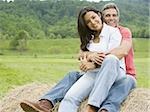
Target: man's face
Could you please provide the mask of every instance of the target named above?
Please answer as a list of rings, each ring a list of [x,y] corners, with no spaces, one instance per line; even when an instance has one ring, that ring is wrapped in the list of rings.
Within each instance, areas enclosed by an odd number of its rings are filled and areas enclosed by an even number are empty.
[[[119,19],[116,9],[112,8],[108,9],[107,9],[103,11],[103,18],[105,23],[111,26],[116,27],[118,26],[119,20]]]

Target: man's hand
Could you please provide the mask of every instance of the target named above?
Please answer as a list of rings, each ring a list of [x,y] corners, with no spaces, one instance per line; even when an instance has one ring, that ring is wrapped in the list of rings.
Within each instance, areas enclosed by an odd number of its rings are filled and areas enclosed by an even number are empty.
[[[88,62],[86,58],[86,54],[83,58],[80,58],[81,63],[80,66],[80,70],[84,71],[85,72],[89,71],[87,70],[92,70],[96,68],[95,64],[92,62]]]
[[[100,65],[101,65],[105,57],[105,54],[101,52],[100,53],[92,52],[94,53],[90,53],[87,57],[87,60],[93,61],[92,62],[97,64]]]

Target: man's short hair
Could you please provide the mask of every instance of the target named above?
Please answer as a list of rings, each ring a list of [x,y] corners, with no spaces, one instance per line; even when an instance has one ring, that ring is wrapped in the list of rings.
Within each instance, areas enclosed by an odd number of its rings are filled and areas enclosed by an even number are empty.
[[[120,13],[119,9],[115,3],[107,3],[109,4],[105,4],[102,9],[101,12],[102,10],[102,14],[104,10],[105,11],[107,9],[111,9],[112,8],[116,10],[119,18],[120,14]]]

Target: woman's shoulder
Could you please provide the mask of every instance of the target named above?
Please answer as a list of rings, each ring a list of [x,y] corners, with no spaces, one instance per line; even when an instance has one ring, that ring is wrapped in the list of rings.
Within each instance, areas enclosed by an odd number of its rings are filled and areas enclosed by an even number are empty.
[[[106,24],[107,23],[104,23],[104,27],[105,29],[113,32],[114,31],[118,30],[117,26],[116,28]]]
[[[103,28],[101,34],[102,36],[106,36],[107,37],[111,36],[115,34],[116,35],[120,35],[120,32],[118,28],[115,28],[111,26],[106,24],[107,23],[103,23]]]

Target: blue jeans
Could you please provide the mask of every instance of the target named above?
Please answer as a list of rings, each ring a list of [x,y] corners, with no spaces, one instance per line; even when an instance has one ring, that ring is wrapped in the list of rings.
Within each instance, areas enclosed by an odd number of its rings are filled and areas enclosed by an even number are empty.
[[[126,99],[128,95],[131,91],[133,89],[136,87],[136,79],[132,76],[129,74],[128,73],[126,79],[115,82],[110,90],[108,95],[106,99],[104,101],[100,106],[101,107],[98,112],[100,112],[100,110],[105,109],[109,111],[107,112],[119,112],[120,110],[120,106],[122,102]]]
[[[127,78],[123,79],[125,80],[119,81],[114,83],[113,85],[110,89],[109,93],[107,97],[104,101],[100,106],[101,107],[100,109],[106,108],[104,109],[106,109],[110,112],[118,112],[119,110],[120,105],[128,95],[133,88],[135,88],[136,82],[134,78],[130,75],[127,75]],[[42,99],[46,99],[52,102],[53,105],[57,104],[56,103],[61,101],[64,97],[67,92],[78,79],[82,76],[80,72],[76,71],[71,72],[67,73],[65,77],[55,86],[46,94],[42,97],[40,98]]]
[[[100,108],[100,106],[102,103],[107,97],[109,93],[109,91],[113,84],[117,81],[122,80],[126,77],[124,69],[120,68],[119,60],[116,56],[112,55],[107,55],[109,56],[106,56],[100,68],[93,70],[89,71],[82,76],[69,90],[66,94],[59,107],[59,108],[58,112],[65,112],[67,107],[67,111],[72,112],[77,112],[78,108],[80,104],[85,98],[89,96],[88,104],[93,105]]]
[[[80,72],[76,71],[72,71],[72,72],[67,73],[63,79],[57,83],[57,85],[55,86],[43,96],[38,100],[46,99],[50,101],[52,101],[50,102],[54,105],[58,102],[59,102],[63,99],[67,92],[71,87],[82,75]]]

